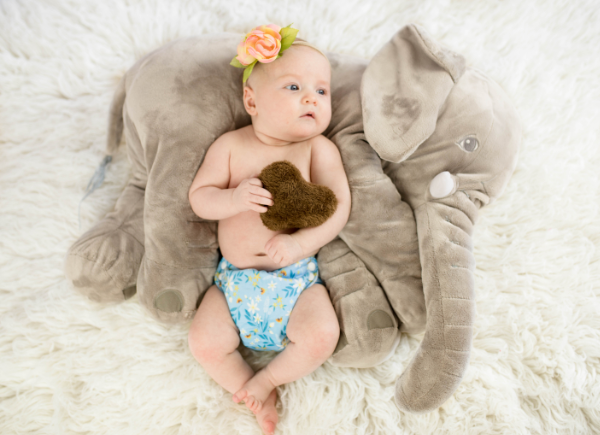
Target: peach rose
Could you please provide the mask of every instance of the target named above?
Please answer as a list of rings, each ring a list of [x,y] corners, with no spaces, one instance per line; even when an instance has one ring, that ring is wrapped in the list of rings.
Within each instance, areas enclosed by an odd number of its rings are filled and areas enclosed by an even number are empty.
[[[276,59],[281,49],[281,37],[280,33],[281,27],[273,24],[258,26],[251,30],[240,43],[237,48],[237,58],[242,65],[246,66],[251,64],[256,60],[262,63],[270,63]]]

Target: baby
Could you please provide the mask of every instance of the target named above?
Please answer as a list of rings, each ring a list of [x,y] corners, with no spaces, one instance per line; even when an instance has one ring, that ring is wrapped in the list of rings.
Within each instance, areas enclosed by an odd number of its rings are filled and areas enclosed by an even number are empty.
[[[330,65],[326,57],[316,48],[297,38],[278,59],[267,63],[256,63],[243,89],[243,105],[253,121],[251,125],[223,134],[209,148],[189,190],[189,198],[193,211],[203,219],[218,220],[218,240],[222,256],[215,275],[215,283],[206,291],[190,329],[189,344],[194,357],[214,380],[231,393],[236,404],[242,401],[255,415],[264,432],[272,433],[278,420],[276,408],[276,387],[296,380],[312,372],[331,356],[339,339],[339,324],[327,291],[319,277],[316,255],[320,248],[335,238],[345,225],[350,213],[351,200],[348,182],[337,146],[321,134],[331,121]],[[273,231],[264,226],[260,217],[274,203],[270,192],[263,188],[257,176],[265,166],[279,160],[288,160],[298,168],[306,181],[329,187],[337,197],[338,205],[334,214],[319,227]],[[257,350],[275,350],[282,351],[265,368],[255,373],[237,350],[241,340],[245,346]]]

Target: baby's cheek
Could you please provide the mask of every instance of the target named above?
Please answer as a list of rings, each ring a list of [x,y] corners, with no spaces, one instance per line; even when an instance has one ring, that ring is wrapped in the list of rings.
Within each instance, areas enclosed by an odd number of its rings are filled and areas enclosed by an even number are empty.
[[[270,122],[269,127],[273,129],[276,129],[281,126],[282,122],[286,119],[286,116],[288,116],[289,108],[287,107],[279,101],[272,99],[269,106],[268,114],[268,118]]]

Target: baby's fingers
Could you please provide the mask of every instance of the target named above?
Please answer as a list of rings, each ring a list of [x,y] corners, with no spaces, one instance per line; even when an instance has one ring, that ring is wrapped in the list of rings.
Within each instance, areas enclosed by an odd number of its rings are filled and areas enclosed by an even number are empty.
[[[255,196],[257,197],[264,198],[271,200],[272,200],[272,194],[267,190],[263,188],[253,186],[253,187],[250,188],[250,193]]]
[[[274,244],[273,243],[273,239],[271,239],[264,245],[265,253],[269,254],[269,253],[273,248]]]
[[[261,213],[268,211],[268,209],[267,207],[263,207],[255,203],[250,203],[249,207],[250,207],[251,210]]]
[[[272,246],[266,251],[267,254],[272,260],[277,262],[278,251],[277,251],[276,247]]]
[[[262,213],[266,212],[269,209],[266,207],[262,207],[261,201],[266,199],[265,198],[261,198],[248,192],[244,196],[244,205],[250,210],[256,211]]]
[[[249,206],[254,210],[263,213],[267,211],[269,209],[266,207],[261,206],[265,205],[269,206],[273,205],[273,201],[270,199],[255,195],[252,195],[250,200],[250,204]]]
[[[253,201],[257,202],[257,203],[266,205],[270,206],[274,204],[274,202],[272,199],[258,195],[253,195]]]

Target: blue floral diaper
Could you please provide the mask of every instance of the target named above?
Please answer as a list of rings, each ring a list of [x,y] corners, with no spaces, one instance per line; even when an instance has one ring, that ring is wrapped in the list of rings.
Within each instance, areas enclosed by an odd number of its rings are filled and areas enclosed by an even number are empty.
[[[318,277],[318,265],[315,256],[311,256],[286,267],[270,271],[258,270],[253,268],[247,269],[238,269],[222,257],[215,273],[214,280],[217,286],[225,295],[232,318],[239,329],[242,342],[246,347],[256,350],[272,350],[281,351],[286,347],[289,341],[286,335],[286,329],[290,314],[301,292],[314,284],[321,284],[322,280]]]

